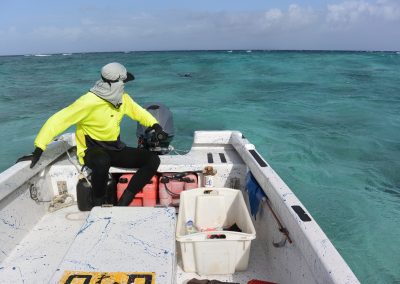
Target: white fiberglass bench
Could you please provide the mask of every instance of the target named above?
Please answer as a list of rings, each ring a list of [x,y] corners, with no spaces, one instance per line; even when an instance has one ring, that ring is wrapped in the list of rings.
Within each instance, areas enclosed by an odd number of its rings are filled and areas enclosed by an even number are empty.
[[[51,283],[55,283],[65,276],[65,271],[81,271],[80,276],[94,272],[139,272],[149,273],[154,272],[156,283],[172,283],[175,276],[175,232],[176,216],[175,209],[170,207],[161,208],[139,207],[113,207],[107,208],[95,207],[90,213],[86,221],[80,230],[53,277]]]

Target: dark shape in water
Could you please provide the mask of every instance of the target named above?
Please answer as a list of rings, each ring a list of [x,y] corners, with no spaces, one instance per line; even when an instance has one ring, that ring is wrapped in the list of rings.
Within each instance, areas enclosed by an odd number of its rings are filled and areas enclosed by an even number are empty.
[[[185,77],[189,78],[193,76],[192,75],[191,73],[179,73],[177,74],[181,77]]]

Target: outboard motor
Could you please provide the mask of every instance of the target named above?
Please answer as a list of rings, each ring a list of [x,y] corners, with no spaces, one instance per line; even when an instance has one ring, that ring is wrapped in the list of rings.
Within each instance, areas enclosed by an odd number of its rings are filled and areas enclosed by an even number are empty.
[[[170,143],[174,136],[174,129],[172,113],[164,104],[158,103],[153,103],[145,106],[146,110],[150,112],[158,121],[164,132],[167,134],[166,137],[156,137],[154,131],[146,131],[147,128],[143,126],[138,123],[136,134],[138,138],[138,148],[144,148],[162,155],[171,152]]]

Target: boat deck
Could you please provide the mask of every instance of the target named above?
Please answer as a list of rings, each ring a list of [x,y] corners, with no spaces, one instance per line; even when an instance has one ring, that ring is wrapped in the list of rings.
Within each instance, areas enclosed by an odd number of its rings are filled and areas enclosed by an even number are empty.
[[[90,212],[83,212],[79,211],[76,205],[46,214],[16,247],[2,263],[0,269],[0,279],[10,279],[10,283],[46,283],[45,279],[49,280],[54,273],[86,219]]]
[[[146,249],[157,258],[150,263],[163,267],[147,268],[156,274],[157,283],[186,283],[191,279],[212,279],[229,282],[246,284],[249,280],[256,279],[280,283],[297,283],[301,284],[320,283],[360,283],[354,274],[304,206],[285,183],[240,132],[230,131],[196,131],[190,152],[184,155],[162,155],[159,173],[197,173],[200,187],[204,186],[202,171],[205,166],[212,166],[218,172],[213,178],[214,187],[240,189],[245,195],[246,175],[250,171],[268,198],[268,203],[261,204],[254,226],[257,232],[256,239],[251,241],[248,270],[230,275],[216,275],[207,277],[183,271],[179,243],[175,241],[175,223],[165,226],[158,217],[147,223],[145,238],[140,237],[130,226],[134,222],[123,214],[119,216],[98,218],[97,224],[88,226],[93,211],[139,210],[144,208],[95,208],[90,212],[80,212],[76,205],[51,213],[47,213],[48,201],[66,191],[74,196],[79,171],[74,153],[74,136],[68,135],[50,144],[37,166],[31,170],[27,161],[18,163],[0,175],[0,283],[57,283],[65,270],[109,272],[146,272],[146,265],[134,269]],[[126,173],[132,173],[136,169],[111,168],[110,172],[116,177]],[[215,260],[198,263],[217,264],[220,249],[211,250],[214,256],[200,255]],[[155,241],[161,237],[160,231],[170,241],[163,243]],[[109,248],[109,254],[98,255],[97,251]],[[113,232],[125,231],[119,239]],[[168,275],[168,278],[158,279],[159,275]],[[168,259],[164,258],[163,252],[167,252]],[[64,154],[70,148],[69,156]],[[171,216],[177,219],[175,211]]]
[[[79,237],[90,221],[89,212],[80,212],[75,205],[55,212],[46,214],[2,263],[0,269],[0,279],[9,279],[7,283],[45,283],[50,279],[50,283],[56,283],[65,270],[97,271],[101,272],[122,271],[129,272],[138,271],[132,268],[138,259],[138,250],[130,258],[128,253],[116,263],[112,260],[117,258],[102,259],[101,249],[96,253],[88,253],[88,247],[94,247],[101,237],[103,243],[107,245],[107,241],[99,230],[98,237],[87,238],[83,241]],[[177,275],[172,277],[176,283],[185,283],[192,278],[203,279],[211,279],[239,283],[246,283],[252,279],[260,279],[272,281],[270,266],[262,261],[266,259],[266,252],[262,240],[255,239],[252,245],[248,270],[230,275],[216,275],[208,277],[198,275],[194,273],[185,273],[182,268],[178,244],[172,246],[176,251],[172,254],[173,262],[160,259],[164,266],[172,266],[162,268]],[[130,241],[133,245],[142,246],[147,255],[152,249],[143,245],[142,240],[131,238],[120,239],[125,245],[120,247],[117,239],[113,239],[115,251],[126,248]],[[147,238],[159,240],[159,232],[155,232],[153,236],[143,235],[147,244],[152,243]],[[82,261],[71,260],[80,248],[82,249]],[[169,232],[164,232],[170,237],[175,235],[175,226],[169,226]],[[156,230],[160,226],[155,222],[148,225]],[[157,279],[157,283],[170,283],[170,281]],[[115,227],[111,229],[120,232],[120,228]],[[133,210],[140,210],[140,208],[129,208]],[[158,240],[157,246],[162,246]],[[104,208],[97,208],[101,212]],[[104,209],[111,211],[109,207]],[[157,270],[152,267],[151,271]],[[90,260],[92,256],[94,261]],[[157,258],[157,255],[152,255]]]

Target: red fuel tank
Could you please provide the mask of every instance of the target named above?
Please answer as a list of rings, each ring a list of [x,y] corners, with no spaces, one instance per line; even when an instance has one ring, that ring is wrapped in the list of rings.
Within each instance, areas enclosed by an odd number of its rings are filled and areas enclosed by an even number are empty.
[[[180,198],[180,194],[183,190],[187,190],[199,187],[198,186],[198,182],[197,175],[193,173],[163,173],[159,181],[159,192],[160,204],[164,206],[179,206]]]
[[[158,176],[155,175],[135,197],[129,206],[138,206],[151,207],[155,206],[157,202],[158,186]],[[117,199],[119,200],[126,188],[129,182],[134,174],[123,174],[119,179],[117,186]]]

